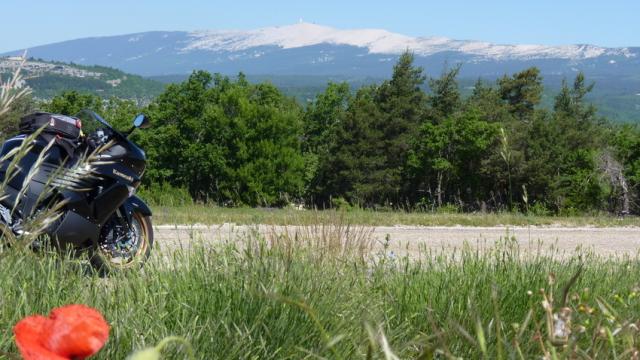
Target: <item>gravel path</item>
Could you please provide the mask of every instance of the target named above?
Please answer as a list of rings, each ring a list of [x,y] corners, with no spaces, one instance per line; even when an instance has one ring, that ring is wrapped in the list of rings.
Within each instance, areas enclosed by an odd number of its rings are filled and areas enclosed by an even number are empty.
[[[525,227],[437,227],[396,226],[392,227],[357,227],[349,229],[351,237],[368,237],[373,240],[374,251],[382,250],[388,236],[388,249],[400,255],[409,253],[413,256],[419,256],[422,252],[442,249],[449,251],[462,248],[466,244],[472,248],[485,249],[491,248],[496,242],[514,237],[522,250],[531,253],[541,250],[545,252],[556,251],[565,255],[570,255],[578,249],[592,250],[597,254],[608,256],[636,255],[640,249],[640,227],[617,228]],[[196,238],[212,244],[230,241],[239,241],[252,234],[260,234],[266,237],[286,233],[294,237],[296,233],[302,237],[311,235],[315,236],[336,237],[337,233],[345,234],[346,228],[324,228],[320,226],[314,228],[295,226],[241,226],[230,224],[212,226],[204,226],[200,225],[188,226],[163,225],[155,226],[155,241],[163,250],[184,246],[188,247]]]

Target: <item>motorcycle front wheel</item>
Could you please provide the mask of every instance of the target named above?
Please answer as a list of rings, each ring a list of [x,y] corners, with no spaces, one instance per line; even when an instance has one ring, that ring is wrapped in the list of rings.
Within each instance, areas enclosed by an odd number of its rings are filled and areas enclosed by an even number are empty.
[[[153,230],[150,216],[143,215],[135,210],[132,216],[130,227],[124,225],[124,221],[120,218],[118,213],[114,214],[110,220],[105,224],[101,233],[99,242],[93,252],[91,259],[92,266],[102,274],[107,274],[111,272],[140,267],[144,264],[150,255],[153,244]]]

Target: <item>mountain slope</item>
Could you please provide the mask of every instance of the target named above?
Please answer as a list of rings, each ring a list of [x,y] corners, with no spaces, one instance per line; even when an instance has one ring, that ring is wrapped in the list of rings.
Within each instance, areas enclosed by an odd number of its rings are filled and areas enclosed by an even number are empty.
[[[106,98],[113,96],[131,99],[145,103],[163,91],[164,87],[162,83],[136,75],[128,74],[116,69],[99,66],[85,66],[56,62],[49,62],[40,60],[30,59],[24,63],[22,71],[24,78],[23,86],[26,85],[32,88],[35,97],[45,99],[50,98],[65,90],[75,90],[94,93]],[[12,73],[23,60],[19,58],[4,57],[0,59],[0,75]]]
[[[415,38],[377,29],[342,30],[306,23],[280,27],[272,27],[249,31],[201,31],[191,33],[189,42],[181,50],[185,52],[196,50],[223,51],[238,51],[265,46],[277,46],[283,49],[298,48],[322,44],[345,45],[367,49],[370,54],[400,54],[409,48],[419,56],[427,56],[442,52],[450,51],[459,52],[495,60],[504,59],[528,59],[545,58],[584,59],[602,56],[635,56],[626,48],[613,49],[589,45],[548,46],[538,45],[497,45],[485,42],[454,40],[442,37],[421,37]]]
[[[142,75],[160,75],[188,73],[195,69],[203,69],[215,72],[234,73],[241,71],[255,74],[387,76],[390,72],[389,63],[395,61],[400,53],[408,49],[417,55],[417,63],[439,72],[445,63],[464,63],[463,75],[476,76],[493,76],[535,64],[550,73],[570,73],[579,70],[596,74],[634,74],[640,67],[640,48],[608,48],[591,45],[546,46],[540,45],[499,45],[477,41],[455,40],[439,37],[411,37],[382,30],[372,29],[343,30],[306,23],[293,25],[241,31],[150,32],[126,35],[81,39],[40,46],[28,49],[29,56],[52,60],[94,65],[95,64],[114,67]],[[10,55],[20,54],[21,50],[5,54]]]

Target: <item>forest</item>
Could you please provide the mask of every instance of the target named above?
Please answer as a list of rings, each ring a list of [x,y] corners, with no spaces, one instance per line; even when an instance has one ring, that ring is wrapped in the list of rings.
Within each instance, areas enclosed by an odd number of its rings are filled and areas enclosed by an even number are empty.
[[[278,207],[296,204],[316,208],[341,208],[358,207],[378,209],[477,211],[513,211],[543,215],[553,214],[566,215],[605,212],[619,214],[640,213],[640,128],[636,125],[611,122],[599,115],[595,106],[584,99],[596,85],[579,73],[574,79],[565,79],[550,108],[542,106],[543,80],[539,70],[533,67],[489,83],[478,79],[470,95],[463,96],[457,81],[460,65],[447,68],[437,77],[427,77],[424,69],[414,66],[412,53],[404,53],[395,65],[390,80],[353,89],[346,83],[332,83],[312,101],[303,105],[268,82],[252,83],[242,74],[232,78],[197,70],[184,82],[170,85],[144,108],[131,101],[114,98],[106,99],[76,91],[66,91],[43,103],[29,98],[0,119],[3,137],[15,131],[19,116],[36,109],[72,115],[83,108],[93,108],[117,128],[127,128],[135,114],[143,112],[152,118],[153,128],[133,134],[133,139],[146,151],[149,161],[144,187],[148,196],[172,196],[224,206],[255,206]]]

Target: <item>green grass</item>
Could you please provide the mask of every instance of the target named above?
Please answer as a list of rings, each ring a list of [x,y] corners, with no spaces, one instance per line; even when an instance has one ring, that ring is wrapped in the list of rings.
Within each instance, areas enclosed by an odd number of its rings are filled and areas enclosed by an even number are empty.
[[[624,226],[640,226],[640,218],[633,216],[621,218],[607,214],[578,216],[544,216],[526,215],[518,213],[483,213],[468,214],[460,213],[431,213],[388,211],[383,212],[377,211],[356,209],[347,211],[326,210],[322,211],[286,209],[244,208],[226,208],[203,205],[187,205],[185,206],[152,206],[155,224],[204,224],[208,225],[225,223],[248,224],[269,224],[278,225],[293,224],[308,225],[320,222],[329,222],[336,217],[336,212],[351,224],[379,226],[408,225],[433,226],[496,226],[501,225],[524,226],[534,225],[543,226],[590,226],[601,227]]]
[[[156,255],[143,271],[133,271],[102,278],[88,273],[81,263],[51,255],[12,252],[0,260],[0,327],[4,332],[0,339],[0,350],[15,352],[9,330],[20,318],[33,313],[47,314],[53,307],[71,303],[83,303],[99,309],[112,326],[110,340],[96,359],[123,359],[135,349],[155,344],[169,335],[182,336],[192,344],[198,359],[382,359],[391,351],[401,358],[446,358],[452,355],[468,358],[519,358],[541,358],[544,352],[560,352],[559,359],[576,353],[579,349],[593,358],[612,358],[635,346],[640,338],[629,324],[638,322],[640,306],[637,290],[640,268],[639,258],[609,259],[590,254],[570,257],[540,255],[523,260],[510,240],[490,252],[481,254],[471,250],[455,253],[436,254],[417,260],[398,259],[383,253],[368,257],[366,251],[358,248],[365,239],[325,236],[263,240],[245,238],[243,246],[232,244],[210,247],[195,245],[191,248]],[[543,299],[555,294],[550,316],[560,308],[561,289],[578,270],[580,264],[585,264],[582,273],[568,293],[568,306],[572,311],[573,346],[555,348],[548,340]],[[173,352],[168,358],[185,358]]]

